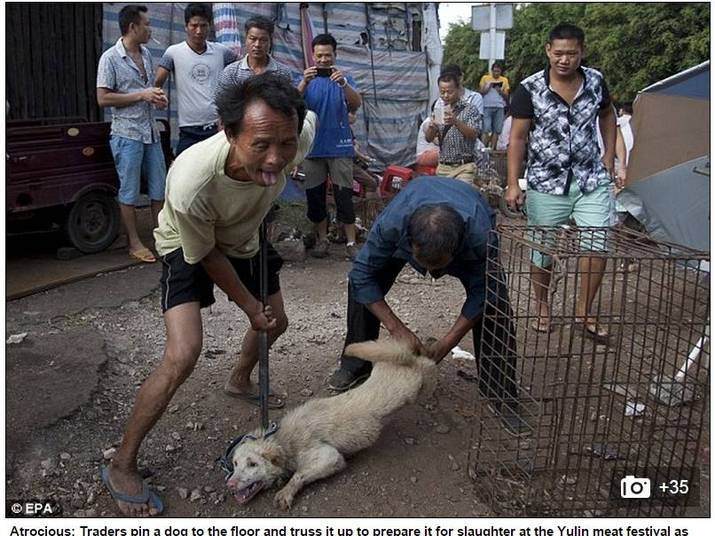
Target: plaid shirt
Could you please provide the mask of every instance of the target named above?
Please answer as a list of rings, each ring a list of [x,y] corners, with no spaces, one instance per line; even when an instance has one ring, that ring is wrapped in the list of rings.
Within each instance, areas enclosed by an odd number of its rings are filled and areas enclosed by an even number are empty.
[[[475,141],[467,138],[461,133],[457,127],[453,125],[448,128],[444,125],[439,125],[440,155],[439,159],[440,163],[448,164],[463,161],[474,161],[474,147]],[[481,115],[475,105],[469,103],[465,100],[461,99],[452,108],[456,118],[467,124],[470,127],[479,131],[481,127]]]
[[[218,81],[215,93],[217,96],[224,88],[229,87],[236,86],[245,80],[257,74],[249,67],[247,55],[242,60],[229,64],[220,75]],[[292,76],[290,70],[284,65],[269,56],[269,61],[265,71],[272,71],[279,75],[284,76],[290,82],[292,82]]]
[[[120,37],[116,44],[103,53],[99,61],[96,86],[123,94],[134,93],[153,87],[155,71],[152,57],[147,48],[140,45],[144,68],[148,79],[144,80],[138,67],[127,53]],[[111,134],[148,144],[160,141],[159,133],[155,123],[155,112],[153,104],[143,101],[123,107],[111,107],[112,119]]]
[[[526,176],[529,187],[539,192],[560,195],[567,193],[570,179],[575,178],[581,191],[587,193],[594,191],[599,185],[611,183],[611,179],[600,157],[596,120],[600,111],[611,105],[610,96],[602,74],[594,69],[579,67],[584,82],[570,107],[551,87],[549,80],[549,68],[534,74],[523,80],[513,95],[510,106],[514,118],[531,119],[532,123],[528,144],[528,168]]]

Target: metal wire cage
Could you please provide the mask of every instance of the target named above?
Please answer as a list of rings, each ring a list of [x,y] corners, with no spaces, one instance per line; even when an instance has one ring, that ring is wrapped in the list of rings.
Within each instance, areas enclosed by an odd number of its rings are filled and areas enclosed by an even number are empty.
[[[699,493],[700,464],[705,458],[700,446],[703,435],[709,438],[709,262],[707,254],[671,244],[655,243],[645,235],[623,228],[532,227],[505,224],[498,228],[499,240],[489,253],[487,273],[487,297],[480,355],[478,419],[470,446],[469,471],[479,498],[501,516],[665,516],[704,515]],[[551,277],[547,292],[551,319],[539,317],[531,275],[534,254],[551,258]],[[580,285],[598,271],[588,269],[601,260],[606,268],[588,318],[577,315]],[[607,338],[590,336],[585,327],[594,319],[609,332]]]

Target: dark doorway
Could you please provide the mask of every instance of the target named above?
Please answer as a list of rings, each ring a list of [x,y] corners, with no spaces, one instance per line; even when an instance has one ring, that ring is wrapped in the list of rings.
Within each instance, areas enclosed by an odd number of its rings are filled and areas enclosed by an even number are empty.
[[[5,7],[6,15],[6,91],[9,108],[8,119],[32,119],[66,117],[79,118],[91,121],[101,120],[100,111],[96,101],[96,74],[97,64],[102,51],[102,3],[7,3]]]

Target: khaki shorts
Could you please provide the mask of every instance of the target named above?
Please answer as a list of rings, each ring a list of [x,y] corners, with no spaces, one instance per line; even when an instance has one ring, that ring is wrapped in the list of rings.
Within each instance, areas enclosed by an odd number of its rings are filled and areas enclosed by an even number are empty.
[[[329,175],[333,185],[352,189],[353,183],[353,162],[352,158],[317,158],[315,159],[305,159],[301,165],[305,174],[305,180],[304,185],[306,189],[314,188],[325,182]]]
[[[476,164],[473,162],[469,162],[464,164],[451,165],[440,163],[437,168],[436,173],[437,175],[446,177],[455,178],[473,185],[476,178]]]

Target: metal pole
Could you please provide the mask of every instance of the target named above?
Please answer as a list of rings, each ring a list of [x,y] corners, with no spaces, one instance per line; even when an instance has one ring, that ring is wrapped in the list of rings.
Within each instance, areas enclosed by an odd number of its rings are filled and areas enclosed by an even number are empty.
[[[259,371],[259,393],[261,412],[261,423],[264,430],[268,429],[269,422],[268,409],[269,381],[269,364],[267,332],[261,329],[258,333]],[[268,268],[267,249],[266,226],[265,220],[261,224],[259,231],[259,289],[261,302],[265,308],[267,301]]]
[[[492,66],[496,59],[496,3],[490,3],[490,52],[488,69],[491,73]]]

